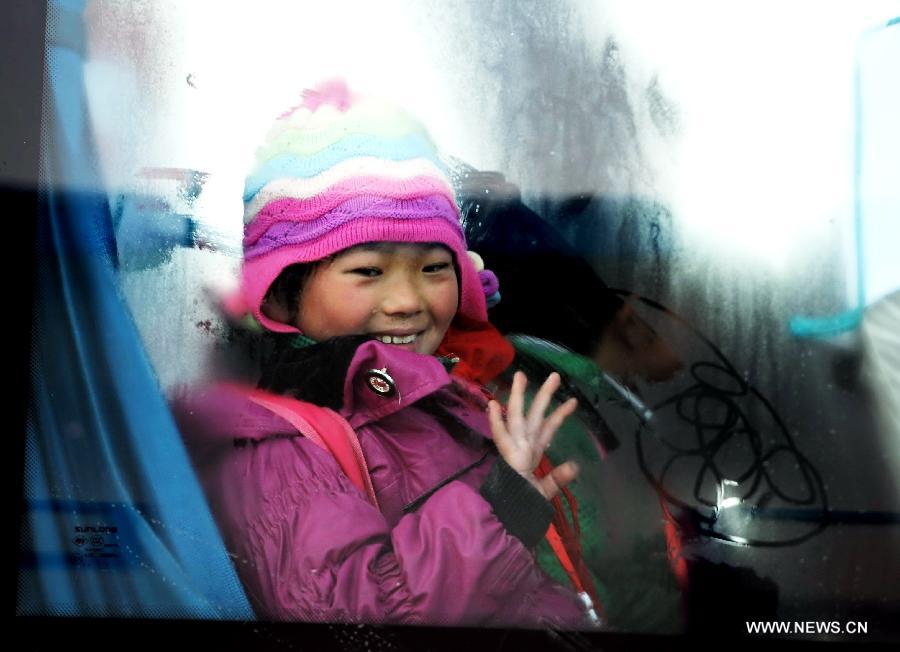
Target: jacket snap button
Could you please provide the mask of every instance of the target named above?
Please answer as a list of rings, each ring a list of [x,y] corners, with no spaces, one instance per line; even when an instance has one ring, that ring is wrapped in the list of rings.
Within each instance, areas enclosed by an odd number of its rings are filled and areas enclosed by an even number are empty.
[[[387,372],[387,368],[381,369],[374,369],[367,371],[365,375],[367,383],[370,389],[380,396],[389,397],[396,393],[396,387],[393,378]]]

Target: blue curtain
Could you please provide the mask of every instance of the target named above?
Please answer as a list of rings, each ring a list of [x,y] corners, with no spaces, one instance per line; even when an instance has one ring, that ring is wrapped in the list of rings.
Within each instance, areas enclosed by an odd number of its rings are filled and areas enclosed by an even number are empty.
[[[87,117],[82,79],[83,1],[56,0],[49,3],[41,159],[41,191],[37,248],[30,392],[26,438],[25,481],[26,512],[22,538],[17,607],[19,615],[250,619],[254,617],[229,559],[117,285],[115,242],[107,197],[101,187]]]

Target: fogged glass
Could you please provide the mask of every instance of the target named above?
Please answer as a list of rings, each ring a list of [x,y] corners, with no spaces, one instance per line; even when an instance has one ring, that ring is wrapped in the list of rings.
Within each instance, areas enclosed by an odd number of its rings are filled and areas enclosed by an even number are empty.
[[[452,164],[469,239],[486,243],[527,214],[538,217],[535,246],[559,237],[557,255],[575,257],[587,268],[547,265],[520,245],[531,293],[499,273],[507,332],[553,340],[554,317],[594,311],[599,348],[579,352],[595,366],[581,396],[592,402],[616,444],[603,459],[583,457],[579,510],[591,521],[588,562],[598,578],[612,628],[638,632],[718,631],[742,635],[748,620],[867,622],[871,637],[900,637],[895,618],[900,570],[900,471],[896,339],[900,274],[892,258],[898,216],[897,61],[900,32],[892,2],[828,8],[802,2],[791,7],[574,1],[563,3],[158,3],[92,2],[84,9],[84,88],[103,192],[108,198],[119,259],[118,279],[162,392],[223,377],[253,379],[255,359],[218,307],[234,284],[241,253],[243,180],[266,127],[306,86],[338,74],[359,90],[388,98],[420,117]]]

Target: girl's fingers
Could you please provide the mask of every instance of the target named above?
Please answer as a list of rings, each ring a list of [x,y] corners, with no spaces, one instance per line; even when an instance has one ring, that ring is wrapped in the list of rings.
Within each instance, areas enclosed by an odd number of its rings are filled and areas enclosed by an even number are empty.
[[[527,384],[527,379],[524,373],[517,371],[514,375],[510,396],[507,405],[507,423],[510,434],[519,435],[524,434],[525,423],[523,415],[524,397],[525,388]]]
[[[536,434],[540,431],[545,413],[552,399],[553,395],[560,385],[560,377],[558,373],[552,372],[547,378],[535,396],[531,404],[528,415],[527,420],[529,431]]]
[[[575,462],[570,461],[556,467],[547,475],[537,480],[540,490],[547,500],[554,498],[554,497],[577,476],[579,469]]]
[[[532,473],[537,462],[529,446],[525,445],[521,439],[517,439],[504,424],[501,405],[496,401],[492,399],[488,404],[489,420],[494,438],[494,443],[501,458],[505,460],[509,466],[525,477]]]
[[[556,408],[546,420],[543,425],[538,436],[538,443],[542,449],[548,447],[556,432],[562,424],[577,408],[577,399],[571,398],[564,403]]]
[[[488,402],[488,413],[489,421],[495,444],[499,447],[504,444],[508,435],[503,419],[500,405],[495,399]]]
[[[535,467],[558,429],[566,418],[574,412],[577,406],[577,400],[571,399],[559,406],[545,419],[544,416],[561,381],[559,374],[555,372],[550,374],[536,394],[528,412],[527,419],[523,414],[527,379],[524,373],[517,371],[514,375],[505,417],[501,406],[495,399],[488,402],[488,415],[491,428],[498,451],[507,462],[522,473],[529,474]]]

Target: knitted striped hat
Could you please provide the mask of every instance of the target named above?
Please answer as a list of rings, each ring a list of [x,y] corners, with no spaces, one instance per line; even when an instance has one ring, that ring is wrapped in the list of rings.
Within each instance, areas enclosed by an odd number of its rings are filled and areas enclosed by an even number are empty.
[[[298,332],[295,327],[267,318],[259,309],[270,286],[284,268],[292,264],[316,261],[358,244],[381,241],[442,243],[452,251],[461,277],[460,314],[478,321],[487,321],[484,293],[476,270],[468,254],[457,207],[446,169],[423,126],[411,116],[386,102],[352,96],[343,82],[331,82],[304,92],[302,103],[279,117],[257,152],[256,164],[246,180],[244,198],[244,256],[241,275],[240,301],[266,329],[278,332]]]

